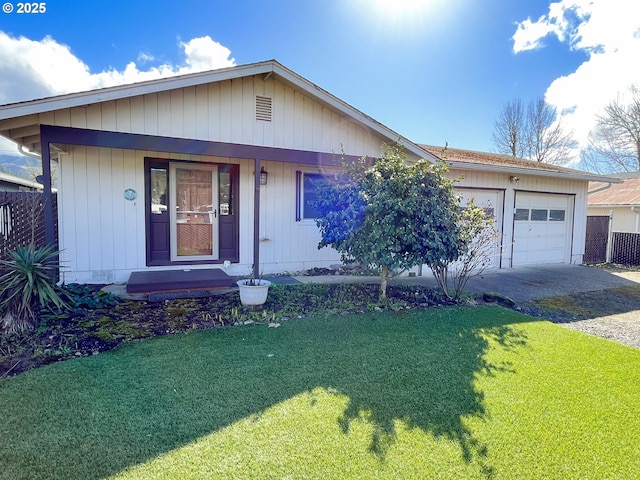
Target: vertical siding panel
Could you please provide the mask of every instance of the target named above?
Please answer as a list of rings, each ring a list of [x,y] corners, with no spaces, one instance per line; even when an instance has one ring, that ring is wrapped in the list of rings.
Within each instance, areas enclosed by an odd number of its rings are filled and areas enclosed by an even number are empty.
[[[260,122],[263,123],[263,145],[268,146],[274,146],[274,134],[275,112],[275,82],[272,78],[265,82],[261,82],[264,86],[263,94],[268,97],[272,99],[272,117],[270,122]]]
[[[128,98],[126,99],[121,99],[117,100],[115,104],[116,118],[116,127],[118,131],[130,132],[132,129],[131,121],[132,123],[131,114],[131,102]]]
[[[207,100],[208,106],[208,139],[216,141],[221,139],[221,131],[220,127],[221,119],[221,110],[220,87],[220,83],[218,83],[208,85],[208,96]]]
[[[179,137],[184,137],[185,125],[184,90],[182,89],[170,91],[170,136]]]
[[[125,215],[125,203],[129,203],[124,198],[123,193],[125,189],[130,187],[125,186],[124,157],[124,150],[116,149],[111,149],[111,178],[110,187],[111,191],[105,194],[111,195],[113,208],[111,223],[111,240],[115,248],[111,253],[112,257],[110,260],[111,266],[115,271],[126,269],[126,257],[121,250],[122,247],[126,242],[127,229],[124,221]]]
[[[130,103],[130,115],[131,129],[132,133],[142,134],[145,133],[145,126],[144,97],[142,96],[132,97]]]
[[[85,108],[77,107],[79,108],[74,108],[70,110],[70,126],[76,128],[87,128],[87,117]]]
[[[114,235],[115,231],[113,219],[114,207],[114,203],[118,203],[117,197],[119,192],[115,191],[112,185],[113,172],[112,169],[111,149],[101,148],[98,153],[98,183],[96,186],[99,191],[99,206],[95,209],[91,209],[91,215],[97,218],[100,224],[100,234],[99,243],[92,243],[92,245],[100,245],[100,250],[99,255],[92,255],[100,258],[100,270],[113,270],[114,260]],[[112,280],[109,277],[104,280]]]
[[[208,91],[208,85],[198,85],[195,90],[195,138],[203,140],[209,140],[209,114]]]
[[[286,113],[285,92],[285,86],[280,82],[274,82],[274,88],[272,109],[273,117],[272,116],[273,123],[273,137],[272,146],[285,146],[285,124],[287,112]]]
[[[138,173],[136,158],[138,152],[130,150],[123,150],[123,169],[126,188],[134,188],[138,193],[138,198],[134,201],[130,201],[122,202],[124,209],[123,221],[124,225],[124,239],[123,246],[124,250],[123,254],[125,261],[126,269],[132,269],[141,268],[145,265],[144,242],[144,237],[139,239],[139,229],[144,230],[144,218],[139,219],[137,212],[138,204],[144,205],[144,185],[140,186],[139,182],[137,179],[138,175],[145,175],[142,167]],[[142,256],[140,252],[140,244],[142,244]]]
[[[75,166],[73,174],[73,190],[74,195],[72,200],[75,205],[75,214],[73,228],[76,238],[76,264],[77,270],[82,271],[90,270],[90,248],[91,243],[88,238],[88,233],[91,227],[89,223],[89,204],[93,201],[97,206],[97,199],[91,198],[89,194],[90,190],[97,191],[88,187],[88,164],[90,160],[94,160],[90,155],[90,149],[83,147],[75,147],[78,151],[78,156],[74,155]]]
[[[160,135],[170,136],[171,134],[172,121],[171,114],[171,92],[159,92],[157,95],[157,103],[158,127],[157,134]]]
[[[66,268],[62,270],[64,277],[64,281],[69,284],[64,270],[77,271],[77,252],[75,210],[74,167],[75,160],[79,153],[75,148],[70,155],[62,155],[59,161],[59,176],[58,180],[59,184],[58,200],[59,216],[59,239],[60,243],[61,259]]]
[[[115,101],[102,102],[102,128],[109,131],[115,131],[117,127],[116,122],[116,114]]]
[[[159,132],[159,123],[158,100],[157,94],[149,94],[144,96],[144,133],[151,135],[157,135]]]
[[[40,124],[55,125],[56,125],[54,112],[43,112],[45,113],[38,114],[38,120]]]
[[[184,89],[183,90],[183,128],[182,135],[187,138],[197,138],[197,122],[196,99],[196,91],[195,87],[189,87]]]
[[[86,128],[97,130],[102,129],[103,122],[102,115],[102,104],[91,104],[86,109]]]
[[[301,145],[304,150],[311,150],[313,145],[314,125],[314,102],[309,98],[303,95],[302,100],[302,106],[303,110],[302,114],[303,136]]]
[[[243,100],[242,85],[242,79],[233,79],[231,82],[231,109],[230,113],[231,125],[231,143],[241,143],[243,139],[242,131],[243,125],[243,115],[242,104]]]
[[[67,127],[71,126],[70,109],[63,109],[61,110],[57,110],[53,112],[54,116],[54,124],[60,126],[67,126]]]
[[[242,78],[242,97],[241,101],[242,121],[242,128],[241,139],[242,143],[254,144],[254,129],[256,128],[255,113],[255,103],[254,80],[262,83],[262,80],[254,76]],[[260,141],[264,141],[262,137]]]
[[[232,101],[231,94],[232,84],[230,80],[221,83],[220,86],[220,137],[220,141],[227,142],[232,141]]]
[[[293,96],[294,106],[293,104],[294,112],[294,121],[293,130],[294,134],[293,139],[293,148],[300,149],[304,148],[304,130],[305,126],[304,117],[304,97],[299,91],[294,91]]]
[[[332,112],[327,108],[322,108],[321,131],[322,136],[320,149],[325,152],[331,152],[333,148],[331,137],[332,133]]]

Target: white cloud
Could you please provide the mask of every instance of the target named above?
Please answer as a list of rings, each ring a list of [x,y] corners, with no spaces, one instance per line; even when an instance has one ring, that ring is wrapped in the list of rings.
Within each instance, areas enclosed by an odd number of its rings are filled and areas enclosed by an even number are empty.
[[[91,72],[89,66],[73,54],[69,47],[48,36],[40,40],[34,40],[24,37],[12,37],[0,30],[0,105],[10,103],[62,94],[137,82],[207,70],[211,70],[235,65],[235,59],[230,57],[230,50],[207,36],[178,43],[184,53],[184,61],[181,65],[163,64],[142,69],[136,62],[132,61],[121,71],[115,69],[99,72]],[[6,154],[18,154],[14,143],[0,137],[0,152]],[[144,65],[154,61],[153,55],[148,52],[140,52],[137,58],[137,62]]]
[[[640,84],[637,63],[640,56],[640,3],[627,0],[562,0],[550,4],[548,13],[535,21],[527,19],[519,23],[513,37],[515,53],[544,47],[544,40],[554,34],[560,41],[568,44],[572,50],[587,52],[588,59],[571,74],[559,78],[552,82],[545,94],[546,101],[561,111],[566,112],[563,120],[568,128],[572,129],[581,147],[586,147],[588,134],[595,124],[595,117],[609,103],[635,83]]]
[[[142,69],[132,60],[122,71],[114,69],[100,72],[91,72],[89,66],[73,54],[69,47],[59,43],[49,36],[36,41],[25,37],[12,37],[0,31],[0,69],[3,73],[0,79],[0,104],[4,104],[31,99],[149,80],[188,73],[227,67],[235,65],[235,60],[230,57],[230,50],[206,36],[179,43],[184,53],[184,62],[178,66],[167,63]],[[138,55],[137,61],[143,64],[153,61],[153,55],[148,52],[143,52]]]

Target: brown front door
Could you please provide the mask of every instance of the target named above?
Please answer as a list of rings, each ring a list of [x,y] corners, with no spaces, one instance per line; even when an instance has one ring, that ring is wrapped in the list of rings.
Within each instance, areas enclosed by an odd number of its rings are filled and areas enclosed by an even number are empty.
[[[147,265],[153,266],[177,264],[219,263],[225,260],[237,262],[239,255],[239,199],[237,194],[239,185],[239,165],[225,164],[221,165],[171,161],[167,159],[145,158],[147,256]]]

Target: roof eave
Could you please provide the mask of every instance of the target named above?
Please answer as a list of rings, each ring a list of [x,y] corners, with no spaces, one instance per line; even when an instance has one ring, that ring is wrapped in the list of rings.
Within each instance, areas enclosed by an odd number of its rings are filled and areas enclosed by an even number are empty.
[[[542,170],[501,165],[484,164],[451,160],[447,160],[447,164],[450,169],[459,168],[457,169],[480,171],[493,171],[513,174],[526,175],[531,175],[558,178],[565,178],[584,181],[594,181],[612,183],[623,183],[621,179],[590,174],[584,174],[569,172]]]
[[[419,158],[424,158],[432,162],[437,161],[438,158],[402,136],[284,66],[275,60],[270,60],[262,62],[215,70],[146,81],[134,84],[122,85],[101,89],[21,102],[0,106],[0,120],[22,117],[51,111],[126,98],[159,92],[234,79],[248,76],[274,74],[283,80],[325,103],[334,109],[354,119],[393,143],[398,142],[408,151]]]

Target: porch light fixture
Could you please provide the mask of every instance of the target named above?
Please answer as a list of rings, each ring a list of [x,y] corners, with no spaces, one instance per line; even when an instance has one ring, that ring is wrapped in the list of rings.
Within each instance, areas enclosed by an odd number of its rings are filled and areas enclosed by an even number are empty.
[[[519,182],[520,179],[516,176],[510,176],[509,178],[512,183],[516,183]]]
[[[260,176],[260,185],[267,185],[268,179],[268,173],[269,172],[265,171],[264,167],[261,167]]]

